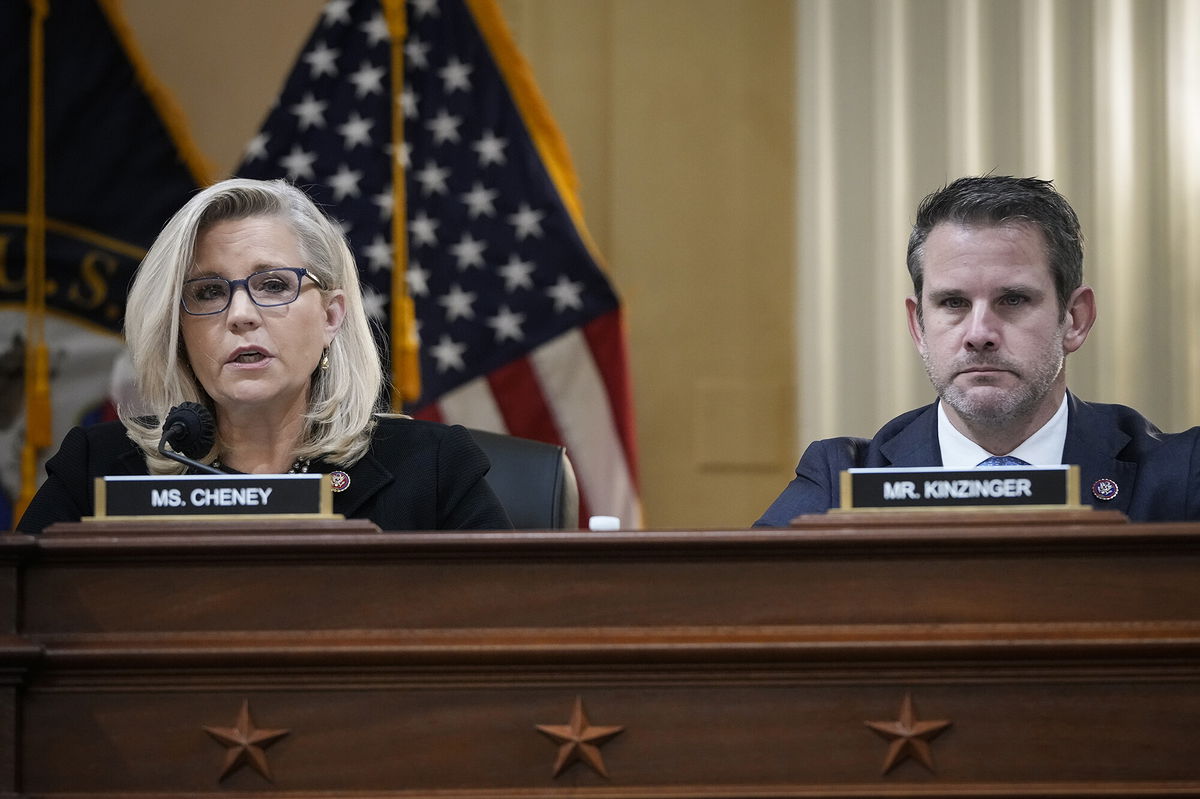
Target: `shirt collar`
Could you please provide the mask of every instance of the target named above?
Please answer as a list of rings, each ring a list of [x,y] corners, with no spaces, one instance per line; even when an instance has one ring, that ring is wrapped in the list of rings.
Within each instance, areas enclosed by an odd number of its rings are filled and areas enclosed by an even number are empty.
[[[1066,392],[1056,413],[1039,429],[1012,451],[1004,454],[1019,458],[1033,465],[1044,466],[1061,464],[1066,439],[1068,415]],[[992,455],[957,430],[950,421],[944,409],[943,403],[939,400],[937,408],[937,432],[943,466],[955,469],[970,469]]]

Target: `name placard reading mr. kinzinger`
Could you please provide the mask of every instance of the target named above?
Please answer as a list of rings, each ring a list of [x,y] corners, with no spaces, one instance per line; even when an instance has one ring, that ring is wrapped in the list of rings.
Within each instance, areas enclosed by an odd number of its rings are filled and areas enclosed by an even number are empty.
[[[902,468],[858,468],[841,472],[841,510],[949,507],[1036,507],[1081,508],[1078,466],[1057,465],[1044,467],[1024,466],[963,470],[940,467]]]

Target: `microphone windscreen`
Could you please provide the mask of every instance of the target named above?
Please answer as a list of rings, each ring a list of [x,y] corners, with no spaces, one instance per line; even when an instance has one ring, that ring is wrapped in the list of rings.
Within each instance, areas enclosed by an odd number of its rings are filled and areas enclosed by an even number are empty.
[[[210,450],[215,440],[216,426],[213,416],[205,406],[192,402],[184,402],[172,408],[169,412],[163,426],[167,440],[176,451],[190,458],[200,458]]]

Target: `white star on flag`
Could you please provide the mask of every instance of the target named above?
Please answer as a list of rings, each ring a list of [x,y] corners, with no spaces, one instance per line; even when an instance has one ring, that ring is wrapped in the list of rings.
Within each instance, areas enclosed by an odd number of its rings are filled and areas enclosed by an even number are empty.
[[[267,143],[270,139],[270,134],[266,132],[260,132],[247,145],[244,152],[244,158],[251,161],[267,157]]]
[[[299,128],[302,132],[310,127],[321,128],[325,127],[324,112],[328,105],[326,101],[318,101],[311,93],[307,93],[301,102],[291,107],[291,111],[297,116]]]
[[[460,319],[473,319],[475,315],[472,307],[476,297],[476,293],[464,291],[458,284],[454,284],[447,293],[437,300],[446,310],[446,320],[450,322]]]
[[[289,154],[280,159],[280,165],[286,172],[288,179],[294,182],[298,180],[312,180],[315,176],[312,166],[317,160],[316,154],[304,151],[299,144],[295,144]]]
[[[359,70],[351,75],[349,79],[356,87],[356,95],[359,99],[372,94],[382,92],[382,81],[387,71],[382,67],[374,66],[364,61]]]
[[[369,45],[374,46],[389,40],[390,36],[387,24],[382,13],[377,13],[366,23],[359,28],[367,35]]]
[[[435,118],[426,122],[426,127],[433,134],[434,142],[439,145],[449,142],[456,143],[461,139],[457,128],[462,124],[462,120],[449,114],[446,110],[442,109]]]
[[[315,79],[325,75],[335,77],[338,73],[336,63],[339,54],[338,50],[329,48],[324,43],[320,43],[317,47],[303,56],[303,60],[310,65],[310,78]]]
[[[435,17],[439,16],[440,12],[438,8],[438,0],[412,0],[412,4],[417,18],[423,18],[429,16]]]
[[[493,202],[499,195],[498,191],[488,189],[476,180],[470,192],[459,196],[467,206],[469,217],[474,220],[482,216],[495,216],[495,210]]]
[[[429,44],[423,42],[414,36],[410,36],[404,47],[405,57],[412,66],[417,69],[422,69],[427,68],[428,64],[427,56],[431,48]]]
[[[531,275],[535,268],[532,262],[523,261],[514,253],[508,262],[499,268],[499,272],[505,281],[505,290],[510,293],[519,288],[533,289]]]
[[[484,261],[482,255],[487,246],[484,241],[475,239],[468,233],[464,233],[459,242],[450,248],[457,262],[457,268],[462,272],[472,266],[483,267]]]
[[[361,171],[352,170],[345,164],[341,164],[337,173],[329,178],[326,182],[333,189],[335,200],[340,202],[348,197],[356,197],[361,193],[358,184],[363,175]]]
[[[569,308],[577,309],[583,306],[581,297],[583,284],[571,281],[565,274],[560,275],[556,283],[545,291],[554,301],[555,311],[561,313]]]
[[[462,62],[456,57],[452,57],[445,67],[437,72],[443,81],[445,91],[448,95],[457,90],[468,91],[471,87],[469,76],[473,68],[471,65]]]
[[[395,201],[395,197],[390,187],[388,189],[372,197],[372,201],[380,208],[380,221],[386,221],[390,219],[394,211]]]
[[[450,173],[449,168],[441,168],[435,162],[429,161],[423,169],[416,173],[416,178],[421,185],[423,194],[427,196],[447,193],[448,190],[446,180]]]
[[[410,293],[414,296],[424,297],[429,295],[428,280],[430,276],[430,271],[422,268],[420,264],[416,262],[410,262],[406,274],[406,280]]]
[[[393,266],[393,248],[390,242],[385,239],[381,235],[377,235],[365,251],[372,274],[384,270],[391,270]]]
[[[369,318],[376,320],[383,321],[387,319],[387,313],[386,309],[388,302],[387,298],[373,287],[369,285],[362,285],[362,294],[364,309]]]
[[[523,339],[521,328],[526,315],[512,312],[506,305],[500,307],[498,314],[486,320],[486,324],[495,330],[495,337],[497,342],[502,342],[508,339],[519,341]]]
[[[409,223],[408,227],[416,246],[435,246],[437,242],[436,230],[441,221],[429,217],[424,211],[420,211]]]
[[[410,87],[406,87],[401,94],[400,101],[405,119],[415,119],[418,114],[418,98],[416,94]]]
[[[437,369],[440,373],[452,369],[460,371],[465,370],[465,363],[463,359],[463,355],[466,349],[466,345],[454,342],[448,335],[443,334],[438,343],[429,349],[430,354],[437,362]]]
[[[531,209],[526,203],[521,203],[518,212],[507,217],[507,221],[514,226],[516,238],[520,241],[531,235],[539,239],[543,234],[540,221],[547,215],[543,211]]]
[[[357,112],[352,112],[350,119],[337,128],[339,134],[344,138],[346,150],[351,150],[360,145],[367,146],[371,145],[370,131],[374,124],[374,120],[361,117]]]
[[[352,5],[353,0],[328,0],[322,12],[324,26],[331,26],[335,24],[348,24],[351,20],[349,10]]]
[[[471,146],[477,152],[480,168],[484,167],[490,164],[504,165],[507,161],[503,150],[507,145],[507,139],[496,137],[491,130],[486,130],[479,140]]]

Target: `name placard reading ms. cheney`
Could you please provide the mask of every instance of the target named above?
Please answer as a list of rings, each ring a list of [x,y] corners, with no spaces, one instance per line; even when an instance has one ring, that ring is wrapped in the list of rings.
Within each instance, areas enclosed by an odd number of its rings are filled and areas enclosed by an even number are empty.
[[[841,509],[883,509],[937,507],[1081,507],[1078,466],[1061,465],[1041,467],[1025,466],[967,470],[948,469],[943,467],[850,469],[841,473]]]
[[[277,475],[220,475],[112,476],[95,479],[95,519],[170,518],[228,518],[232,516],[279,517],[306,516],[333,517],[330,476],[321,474],[281,474]]]

